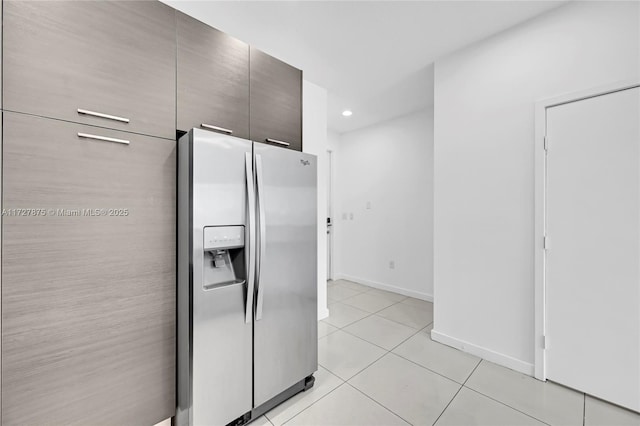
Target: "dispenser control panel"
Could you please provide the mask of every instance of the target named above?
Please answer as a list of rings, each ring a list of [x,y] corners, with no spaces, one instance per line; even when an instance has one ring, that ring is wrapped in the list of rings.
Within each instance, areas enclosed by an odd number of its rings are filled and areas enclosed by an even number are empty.
[[[213,226],[213,227],[204,227],[204,250],[227,249],[243,247],[245,243],[244,230],[244,226]]]

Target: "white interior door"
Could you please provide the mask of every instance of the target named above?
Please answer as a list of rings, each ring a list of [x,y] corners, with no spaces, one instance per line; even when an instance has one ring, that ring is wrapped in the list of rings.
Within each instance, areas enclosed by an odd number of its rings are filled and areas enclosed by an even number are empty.
[[[640,87],[625,90],[552,107],[547,109],[547,142],[546,234],[548,239],[545,269],[547,350],[546,355],[546,378],[640,412]]]

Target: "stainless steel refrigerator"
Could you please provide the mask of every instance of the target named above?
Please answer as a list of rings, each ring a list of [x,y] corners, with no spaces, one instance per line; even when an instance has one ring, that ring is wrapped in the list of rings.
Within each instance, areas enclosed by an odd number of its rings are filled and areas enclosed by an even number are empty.
[[[317,369],[317,181],[315,156],[200,129],[192,129],[178,141],[178,391],[177,424],[183,426],[242,424],[253,420],[284,400],[313,385],[313,374]]]

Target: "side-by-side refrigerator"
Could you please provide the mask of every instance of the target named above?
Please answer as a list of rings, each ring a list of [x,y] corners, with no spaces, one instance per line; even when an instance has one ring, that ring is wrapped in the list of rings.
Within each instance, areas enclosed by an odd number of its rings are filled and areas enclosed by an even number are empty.
[[[293,395],[314,385],[312,375],[317,369],[317,180],[315,156],[200,129],[192,129],[178,141],[178,393],[177,424],[181,426],[212,426],[247,423]]]

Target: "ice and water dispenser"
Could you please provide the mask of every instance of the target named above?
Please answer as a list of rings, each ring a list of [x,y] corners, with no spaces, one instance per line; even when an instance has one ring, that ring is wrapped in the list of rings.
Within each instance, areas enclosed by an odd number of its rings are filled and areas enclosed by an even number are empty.
[[[209,290],[230,285],[244,283],[246,279],[245,254],[245,239],[244,226],[212,226],[204,228],[204,265],[203,286],[204,290]]]

